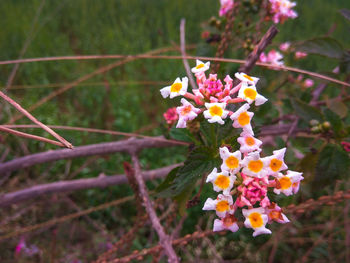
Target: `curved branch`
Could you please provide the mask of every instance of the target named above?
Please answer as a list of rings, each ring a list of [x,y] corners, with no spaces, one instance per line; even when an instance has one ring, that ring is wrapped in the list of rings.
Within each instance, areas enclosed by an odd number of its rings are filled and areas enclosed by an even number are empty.
[[[80,190],[94,188],[105,188],[110,186],[128,183],[128,181],[125,175],[114,175],[112,176],[100,176],[96,178],[80,179],[77,180],[63,181],[53,183],[37,185],[21,190],[5,194],[0,197],[0,207],[5,207],[26,200],[35,198],[43,195],[55,193],[65,193]],[[150,180],[164,177],[173,169],[182,163],[168,166],[153,170],[147,171],[142,172],[143,180]]]
[[[114,153],[119,152],[136,152],[142,149],[147,148],[169,147],[181,145],[188,145],[188,143],[179,142],[171,140],[167,140],[160,137],[156,137],[152,139],[149,138],[145,139],[137,139],[133,138],[126,140],[114,142],[95,144],[89,145],[76,147],[72,149],[63,149],[39,153],[17,158],[13,160],[0,164],[0,177],[5,175],[5,173],[11,172],[32,166],[38,164],[60,160],[65,159],[70,159],[79,157],[83,157],[97,155],[102,155]]]

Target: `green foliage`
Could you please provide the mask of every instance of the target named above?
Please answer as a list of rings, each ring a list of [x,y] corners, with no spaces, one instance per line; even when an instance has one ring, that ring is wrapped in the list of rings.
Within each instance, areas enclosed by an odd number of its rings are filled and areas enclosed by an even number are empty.
[[[337,40],[330,37],[318,37],[320,38],[315,38],[304,42],[300,45],[298,46],[298,50],[299,50],[312,54],[316,54],[336,59],[342,59],[344,52],[343,46]]]
[[[292,99],[292,104],[295,111],[298,116],[304,120],[308,122],[313,119],[319,120],[319,121],[323,120],[323,116],[320,110],[315,107],[314,107],[299,99],[295,98]]]
[[[328,109],[325,109],[323,112],[326,120],[330,122],[331,126],[332,131],[333,130],[335,137],[341,137],[345,135],[344,127],[343,123],[341,119],[337,114],[332,111]]]
[[[339,145],[332,144],[328,144],[323,148],[319,154],[319,157],[317,162],[316,169],[315,184],[317,183],[318,186],[324,186],[333,182],[337,179],[344,178],[348,177],[349,175],[350,161],[349,154],[342,149]]]

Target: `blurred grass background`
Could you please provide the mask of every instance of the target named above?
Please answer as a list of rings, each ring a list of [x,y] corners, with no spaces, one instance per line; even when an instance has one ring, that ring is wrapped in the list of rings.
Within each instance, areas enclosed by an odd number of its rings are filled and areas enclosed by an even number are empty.
[[[25,42],[29,40],[28,47],[22,56],[26,58],[73,55],[116,54],[140,54],[151,50],[178,45],[180,18],[186,18],[186,44],[196,44],[200,42],[201,29],[200,24],[218,13],[219,1],[210,0],[192,1],[181,0],[173,1],[154,0],[144,1],[131,0],[125,1],[64,0],[60,1],[48,0],[1,0],[0,5],[1,16],[0,23],[0,60],[18,59]],[[185,72],[181,60],[137,60],[118,67],[102,75],[97,76],[51,100],[32,112],[44,124],[75,126],[108,129],[127,132],[138,132],[149,135],[161,135],[165,128],[162,114],[169,106],[178,105],[178,100],[163,100],[158,90],[165,84],[151,85],[138,85],[135,81],[151,81],[171,83],[177,76],[184,76]],[[299,0],[296,7],[299,17],[279,26],[280,32],[274,42],[297,41],[325,34],[335,25],[332,35],[343,43],[350,43],[349,23],[339,13],[340,8],[350,8],[350,2],[346,0],[331,1],[323,0]],[[128,158],[118,153],[105,158],[100,158],[84,169],[74,178],[68,176],[76,170],[87,160],[83,158],[59,162],[34,167],[27,171],[19,171],[13,174],[18,178],[12,190],[16,189],[20,182],[30,184],[97,176],[102,172],[108,175],[124,172],[120,163]],[[48,85],[58,83],[58,88],[113,61],[109,60],[91,60],[89,61],[73,61],[41,62],[20,64],[12,86]],[[84,208],[133,193],[128,187],[112,187],[105,190],[92,189],[73,194],[74,199]],[[144,152],[141,157],[142,163],[147,170],[185,160],[186,149],[180,148],[171,149],[153,149]],[[6,140],[6,145],[11,147],[7,160],[30,153],[41,152],[55,147],[32,141],[25,141],[9,136]],[[27,108],[57,88],[41,87],[9,89],[8,94]],[[76,146],[122,139],[115,136],[59,130],[60,134]],[[332,70],[334,66],[328,59],[326,64],[319,57],[311,56],[294,66],[319,72]],[[100,213],[94,213],[93,218],[104,223],[107,228],[113,228],[116,224],[128,226],[128,217],[121,218],[114,216],[115,211],[107,210]],[[196,221],[203,215],[198,206],[192,210],[190,219],[185,222],[185,231],[192,232]],[[4,87],[14,65],[0,66],[0,85]],[[3,104],[0,121],[5,123],[17,112],[12,108]],[[131,215],[135,212],[133,207],[123,206],[117,209],[117,214]],[[30,128],[28,132],[48,137],[46,133]],[[40,220],[49,219],[54,215],[49,213],[41,215]],[[36,221],[29,219],[22,224],[27,225]],[[16,123],[31,123],[24,118]],[[194,50],[188,53],[203,54]],[[5,145],[0,145],[1,152],[5,149]],[[7,248],[13,248],[13,243],[9,243]],[[210,49],[206,55],[214,55]],[[19,141],[26,146],[19,147]],[[279,75],[277,71],[269,74]],[[149,187],[154,187],[152,182]]]

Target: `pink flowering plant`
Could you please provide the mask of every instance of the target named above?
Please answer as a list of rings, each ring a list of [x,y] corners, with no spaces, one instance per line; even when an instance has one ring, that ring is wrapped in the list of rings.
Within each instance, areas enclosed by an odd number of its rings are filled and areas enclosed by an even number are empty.
[[[221,81],[216,74],[205,74],[210,67],[210,63],[197,60],[195,65],[192,69],[198,86],[189,91],[187,78],[177,78],[171,86],[164,87],[159,91],[164,98],[170,98],[181,97],[181,105],[176,108],[178,118],[175,130],[185,129],[182,134],[184,139],[186,133],[189,142],[193,143],[193,148],[189,155],[188,159],[182,167],[174,169],[158,189],[159,194],[165,196],[182,196],[191,193],[194,188],[195,182],[202,177],[207,183],[211,183],[218,196],[210,197],[204,203],[203,210],[214,210],[218,218],[213,221],[213,231],[229,230],[235,233],[239,228],[239,218],[245,218],[242,222],[246,228],[253,228],[253,236],[272,233],[266,226],[273,222],[288,223],[289,220],[277,203],[271,200],[269,195],[283,195],[288,196],[298,193],[300,183],[303,179],[302,173],[289,170],[284,160],[286,148],[274,150],[272,155],[263,156],[262,141],[258,139],[254,132],[252,123],[254,107],[262,105],[268,100],[259,93],[256,86],[260,79],[241,72],[234,73],[234,78],[228,75]]]

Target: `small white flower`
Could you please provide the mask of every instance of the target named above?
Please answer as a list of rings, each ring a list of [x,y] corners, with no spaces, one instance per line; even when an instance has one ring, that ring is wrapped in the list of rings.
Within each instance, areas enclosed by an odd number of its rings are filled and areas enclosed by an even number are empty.
[[[265,160],[267,165],[267,170],[269,171],[269,175],[274,175],[278,173],[279,171],[283,170],[288,169],[288,168],[284,161],[284,157],[286,150],[286,148],[281,148],[283,149],[273,151],[273,155],[261,159]]]
[[[215,192],[223,191],[224,196],[225,195],[229,195],[230,192],[233,186],[235,179],[236,181],[236,176],[232,175],[228,175],[230,174],[226,171],[223,171],[220,173],[217,172],[217,168],[214,168],[212,172],[208,175],[206,182],[210,182],[213,184],[213,188]]]
[[[198,60],[196,60],[196,66],[191,69],[192,73],[195,73],[204,72],[209,69],[210,65],[210,62],[203,63],[202,61]]]
[[[220,219],[222,220],[216,219],[215,218],[214,223],[213,230],[214,232],[218,231],[227,230],[231,230],[229,231],[234,232],[238,231],[239,227],[238,228],[237,220],[234,216],[229,214],[224,218]]]
[[[200,109],[196,108],[189,102],[184,98],[181,99],[182,106],[176,108],[179,118],[176,128],[186,128],[187,124],[187,121],[195,119],[197,116],[201,111]]]
[[[229,112],[230,111],[225,110],[226,106],[226,103],[205,103],[205,108],[206,106],[207,110],[203,112],[205,118],[208,119],[208,122],[213,123],[217,122],[218,123],[222,125],[224,124],[223,118],[224,120],[227,116]]]
[[[280,188],[275,188],[274,191],[277,194],[283,193],[287,196],[292,195],[293,193],[293,188],[299,187],[300,181],[304,179],[305,178],[301,175],[303,174],[298,172],[288,170],[286,175],[281,174],[283,173],[278,173],[277,177],[279,182]]]
[[[205,203],[203,209],[204,210],[215,210],[218,217],[222,218],[225,217],[226,213],[233,214],[234,212],[233,208],[232,210],[233,200],[231,195],[226,196],[221,194],[219,194],[217,198],[218,199],[213,200],[212,198],[208,198]]]
[[[235,73],[235,77],[241,81],[241,82],[246,83],[252,85],[256,85],[256,84],[259,80],[259,78],[253,77],[250,76],[242,72],[240,73],[236,72],[238,73]]]
[[[262,141],[255,138],[249,133],[245,131],[243,131],[240,135],[237,140],[240,145],[241,145],[240,150],[243,153],[247,153],[255,151],[261,152],[261,148],[260,147],[262,143]]]
[[[164,97],[162,98],[167,98],[169,95],[171,99],[177,96],[184,95],[186,94],[188,86],[188,79],[189,78],[185,77],[180,80],[180,78],[176,78],[176,79],[172,85],[170,86],[165,87],[160,90],[161,94]]]
[[[264,104],[267,100],[265,97],[257,93],[256,88],[255,86],[248,86],[248,84],[244,82],[243,82],[238,94],[238,97],[245,100],[250,104],[255,101],[255,105],[258,106]]]
[[[261,207],[257,208],[249,209],[242,209],[243,214],[246,219],[245,220],[244,224],[247,228],[251,228],[254,229],[253,236],[254,237],[261,234],[271,234],[272,232],[268,229],[265,227],[267,222],[268,222],[268,217],[265,213],[265,209]]]
[[[254,135],[251,124],[251,120],[254,115],[254,113],[246,111],[250,108],[249,104],[245,104],[239,108],[236,112],[232,114],[230,118],[234,121],[233,123],[233,127],[238,128],[244,128],[242,129],[252,135]]]
[[[242,171],[243,173],[249,176],[260,178],[262,178],[266,176],[268,172],[267,173],[266,166],[266,161],[261,158],[258,152],[251,152],[244,158],[242,162],[242,166],[244,167]]]
[[[241,152],[239,151],[237,151],[233,153],[229,152],[228,148],[226,147],[222,147],[219,149],[221,160],[222,158],[223,162],[221,166],[221,170],[224,170],[229,172],[232,174],[233,174],[237,173],[240,169],[241,156]]]

